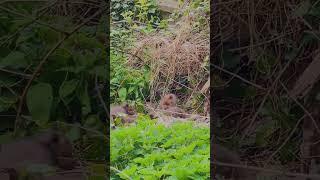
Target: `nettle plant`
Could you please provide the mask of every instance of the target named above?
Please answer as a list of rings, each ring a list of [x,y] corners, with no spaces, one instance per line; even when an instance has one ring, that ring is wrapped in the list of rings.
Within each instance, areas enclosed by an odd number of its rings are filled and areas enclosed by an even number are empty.
[[[182,122],[174,124],[168,128],[163,125],[157,124],[147,116],[141,115],[138,119],[136,125],[132,125],[128,127],[122,127],[111,131],[111,165],[113,170],[111,175],[111,179],[126,179],[129,177],[133,179],[209,179],[210,173],[210,163],[209,159],[210,155],[210,135],[208,127],[195,127],[192,122]]]

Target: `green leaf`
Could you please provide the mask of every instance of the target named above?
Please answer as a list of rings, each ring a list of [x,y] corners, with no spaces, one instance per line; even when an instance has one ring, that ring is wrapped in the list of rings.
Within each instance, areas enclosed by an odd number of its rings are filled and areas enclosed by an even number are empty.
[[[85,115],[86,115],[91,112],[91,107],[90,98],[88,92],[88,83],[86,80],[81,86],[82,88],[78,90],[80,91],[79,94],[79,100],[81,101],[82,109],[82,114]]]
[[[193,122],[178,122],[168,127],[161,124],[158,124],[145,115],[140,115],[137,119],[137,123],[138,124],[126,127],[120,127],[114,130],[111,130],[111,139],[110,143],[111,149],[111,162],[112,166],[117,167],[118,170],[134,179],[161,179],[165,177],[164,179],[208,179],[210,172],[210,164],[209,160],[210,154],[210,131],[209,127],[195,127]],[[114,178],[122,176],[116,172],[111,172]],[[170,146],[165,146],[169,141],[171,141]]]
[[[0,60],[0,67],[3,68],[10,67],[8,68],[16,69],[23,68],[27,66],[28,64],[25,58],[25,55],[21,52],[17,51],[13,51],[4,58]]]
[[[121,88],[120,90],[119,88],[118,94],[121,101],[125,101],[127,97],[127,89],[125,88]]]
[[[75,126],[73,127],[68,131],[66,135],[70,140],[71,141],[73,142],[77,140],[81,137],[80,128]]]
[[[77,86],[79,81],[77,79],[73,79],[68,81],[63,82],[61,86],[60,85],[59,94],[62,99],[63,98],[67,97],[69,95],[74,92]]]
[[[31,86],[27,94],[26,100],[27,104],[27,106],[31,114],[33,121],[35,121],[39,126],[46,124],[49,120],[53,97],[52,92],[52,88],[50,84],[44,83],[40,83],[35,85]]]
[[[39,27],[38,33],[39,37],[46,42],[48,43],[46,44],[52,44],[58,41],[60,39],[59,35],[60,36],[58,32],[48,27],[43,26],[42,25],[40,29]]]

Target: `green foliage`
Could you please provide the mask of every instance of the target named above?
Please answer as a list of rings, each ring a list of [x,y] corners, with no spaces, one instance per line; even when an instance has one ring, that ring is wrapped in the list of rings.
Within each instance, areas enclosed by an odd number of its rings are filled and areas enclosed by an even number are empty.
[[[50,112],[53,98],[52,89],[51,85],[46,83],[40,83],[31,87],[28,92],[26,100],[27,101],[27,105],[32,117],[32,120],[36,122],[37,125],[41,126],[45,124],[49,121],[50,117]]]
[[[110,14],[113,21],[116,21],[123,20],[123,18],[121,14],[132,9],[134,9],[134,0],[111,0],[111,8]]]
[[[119,0],[111,0],[111,17],[113,21],[123,21],[126,23],[120,23],[120,25],[125,25],[123,24],[131,25],[137,21],[143,23],[150,23],[154,25],[160,22],[160,14],[158,10],[157,5],[155,0],[127,0],[123,1]]]
[[[134,179],[209,179],[210,166],[209,157],[210,152],[209,127],[194,127],[192,122],[175,123],[169,128],[156,123],[146,116],[139,116],[137,124],[128,127],[124,127],[111,131],[111,166],[121,171],[121,174],[116,171],[112,172],[112,179],[124,179],[128,176]]]
[[[106,125],[103,121],[107,118],[101,103],[108,103],[106,92],[101,86],[107,82],[108,78],[107,74],[108,70],[106,64],[107,54],[105,45],[100,41],[99,36],[105,34],[105,29],[101,27],[105,21],[105,17],[101,17],[101,24],[97,26],[91,26],[85,25],[67,39],[63,40],[64,32],[69,32],[77,26],[71,18],[52,14],[39,16],[40,23],[33,22],[33,18],[28,18],[13,16],[11,12],[1,11],[0,30],[0,101],[1,127],[0,131],[5,133],[0,135],[0,144],[13,137],[10,131],[14,128],[15,118],[10,118],[7,114],[13,115],[17,114],[18,101],[32,75],[37,69],[40,63],[45,60],[45,64],[36,75],[27,92],[21,112],[23,123],[16,133],[20,135],[31,134],[56,124],[79,149],[87,149],[83,152],[78,152],[84,160],[88,158],[101,161],[105,160],[106,140],[103,135],[106,130]],[[28,3],[17,3],[13,6],[6,7],[4,2],[2,6],[30,17],[38,16],[39,8],[47,4],[27,2]],[[98,88],[101,92],[102,99],[96,95]],[[61,45],[54,48],[62,40]]]
[[[124,102],[130,100],[134,100],[138,102],[144,101],[144,98],[148,96],[149,92],[149,70],[147,67],[138,69],[129,68],[126,64],[126,56],[116,53],[112,51],[111,54],[111,73],[110,88],[110,92],[111,102]]]
[[[93,107],[93,103],[96,99],[90,98],[90,93],[95,92],[96,85],[94,80],[97,75],[99,82],[107,80],[105,62],[106,56],[105,47],[96,39],[94,30],[90,32],[82,30],[73,35],[67,40],[50,55],[47,62],[43,68],[39,77],[29,90],[27,98],[28,108],[32,116],[34,121],[46,121],[60,117],[67,117],[67,114],[77,114],[70,108],[63,108],[66,106],[73,106],[80,101],[82,108],[82,115],[87,115],[94,112],[97,107]],[[28,28],[21,31],[14,40],[13,38],[8,46],[2,45],[0,48],[8,48],[11,52],[3,55],[0,59],[0,67],[5,68],[10,71],[14,70],[19,73],[26,71],[30,74],[35,70],[39,63],[46,54],[61,38],[62,34],[51,29],[45,26],[40,26],[36,24],[32,24]],[[18,96],[20,93],[20,78],[13,78],[10,73],[1,73],[1,91],[0,95],[1,99],[6,99],[9,89],[4,85],[12,84],[16,84],[11,87],[15,91],[14,95]],[[6,111],[12,102],[8,101],[2,101],[0,109]],[[43,102],[43,97],[47,97],[51,100],[46,103]],[[10,22],[14,25],[15,20],[13,17]],[[38,87],[42,84],[46,82],[46,86]],[[42,103],[48,105],[40,107]],[[49,116],[49,112],[52,112],[52,116]],[[38,108],[42,108],[40,112]]]
[[[117,27],[113,27],[111,28],[110,37],[111,37],[110,39],[111,49],[114,50],[120,50],[124,51],[126,47],[130,47],[130,46],[133,42],[135,40],[132,36],[132,32],[133,31],[122,28]]]

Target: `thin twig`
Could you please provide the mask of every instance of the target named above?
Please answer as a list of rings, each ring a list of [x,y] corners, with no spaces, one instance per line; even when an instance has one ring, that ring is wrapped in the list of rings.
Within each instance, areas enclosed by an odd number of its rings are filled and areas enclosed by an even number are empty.
[[[12,74],[24,77],[24,78],[29,79],[33,76],[32,75],[18,72],[6,69],[2,68],[0,68],[0,71]]]
[[[259,89],[265,90],[265,88],[259,85],[249,81],[244,78],[240,76],[225,69],[213,64],[210,64],[210,66],[214,67],[214,68],[219,70],[230,75],[232,75],[232,76],[237,78],[250,85]]]
[[[246,131],[241,138],[241,141],[243,141],[245,137],[249,132],[250,131],[252,126],[254,122],[258,116],[266,101],[268,96],[269,96],[271,92],[274,88],[277,83],[281,77],[287,69],[293,60],[295,60],[299,55],[302,48],[300,47],[299,51],[296,56],[288,61],[280,72],[276,78],[273,82],[271,86],[268,90],[266,94],[264,95],[263,99],[258,108],[256,112],[250,122],[249,126],[248,126]]]

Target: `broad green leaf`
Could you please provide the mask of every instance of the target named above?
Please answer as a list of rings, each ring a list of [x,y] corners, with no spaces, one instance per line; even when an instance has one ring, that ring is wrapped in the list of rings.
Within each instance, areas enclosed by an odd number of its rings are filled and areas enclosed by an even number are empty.
[[[0,67],[3,68],[10,67],[8,68],[16,69],[23,68],[27,66],[28,64],[26,58],[25,60],[25,55],[21,52],[17,51],[13,51],[4,58],[0,60]]]
[[[73,79],[68,81],[63,82],[61,86],[60,85],[59,94],[61,98],[62,98],[66,97],[72,93],[74,92],[77,87],[79,81],[77,79]]]
[[[53,96],[52,88],[50,84],[44,83],[38,83],[38,84],[31,86],[27,94],[26,100],[27,104],[27,106],[31,114],[33,121],[35,121],[39,126],[44,125],[49,121],[51,108],[52,104]]]

